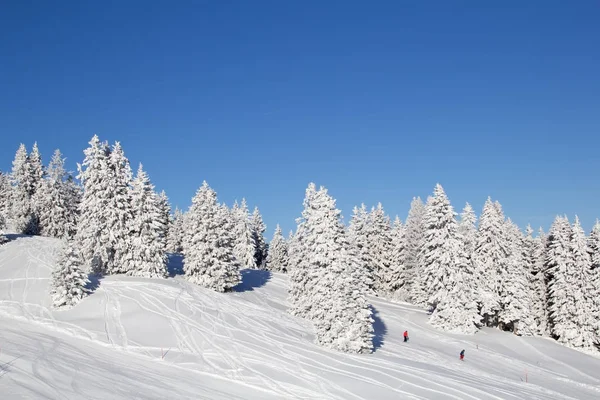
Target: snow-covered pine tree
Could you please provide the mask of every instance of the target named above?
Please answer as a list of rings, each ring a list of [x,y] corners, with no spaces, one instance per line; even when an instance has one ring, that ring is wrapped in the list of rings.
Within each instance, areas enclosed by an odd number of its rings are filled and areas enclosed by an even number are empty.
[[[169,231],[173,223],[171,216],[171,206],[167,194],[163,189],[157,196],[158,203],[160,212],[160,223],[162,227],[162,231],[160,233],[161,240],[164,247],[163,251],[166,252],[167,250],[167,242],[169,235]]]
[[[408,293],[405,286],[406,279],[404,266],[406,255],[405,232],[405,228],[398,216],[396,216],[392,227],[391,234],[390,270],[385,279],[389,287],[390,297],[394,299],[402,300],[406,301],[408,298]]]
[[[289,294],[288,299],[292,306],[289,311],[293,315],[301,317],[306,317],[310,309],[311,305],[306,303],[307,293],[313,285],[314,277],[309,276],[309,267],[310,263],[308,258],[311,252],[315,247],[313,242],[314,236],[309,236],[309,227],[306,222],[312,218],[313,211],[313,200],[316,195],[316,184],[310,183],[305,192],[305,197],[303,201],[303,207],[302,216],[297,219],[297,228],[295,233],[289,241],[288,249],[290,260],[290,277]]]
[[[462,239],[464,241],[466,254],[469,260],[472,260],[472,255],[474,251],[476,242],[477,234],[477,229],[476,225],[477,219],[474,211],[471,205],[467,202],[465,206],[462,211],[458,229]]]
[[[265,240],[264,235],[266,230],[266,226],[264,223],[258,207],[255,207],[251,219],[251,227],[254,241],[255,245],[255,262],[256,266],[260,269],[264,269],[264,264],[266,260],[268,253],[268,247]]]
[[[109,232],[107,246],[109,250],[109,255],[106,266],[108,274],[112,274],[127,273],[132,249],[131,236],[132,230],[131,223],[133,219],[133,210],[131,202],[131,193],[132,173],[129,162],[125,155],[120,142],[116,142],[112,149],[109,159],[109,173],[106,178],[110,183],[110,187],[112,191],[111,195],[108,200],[105,224],[108,232]]]
[[[423,244],[424,228],[423,219],[425,210],[425,206],[419,196],[412,200],[405,226],[406,257],[405,262],[405,286],[410,295],[413,302],[415,294],[412,286],[418,291],[418,285],[414,284],[417,276],[417,270],[419,263],[419,255]]]
[[[598,331],[598,320],[595,318],[598,314],[596,307],[598,293],[594,291],[592,280],[591,267],[592,263],[589,252],[588,241],[582,228],[578,217],[576,215],[572,230],[569,246],[569,256],[567,268],[567,282],[572,289],[568,297],[575,312],[572,316],[575,324],[578,328],[575,332],[569,332],[567,336],[569,337],[569,344],[574,347],[588,349],[595,349],[600,343],[600,337]]]
[[[81,255],[70,240],[64,240],[62,248],[58,258],[56,266],[52,273],[51,287],[50,292],[54,308],[63,308],[67,309],[73,307],[89,294],[87,287],[89,283],[88,275],[84,270],[81,260]]]
[[[266,269],[275,272],[288,272],[288,266],[289,260],[288,251],[288,247],[279,225],[277,225],[274,235],[270,243],[268,256],[266,262]]]
[[[256,262],[257,262],[256,256],[257,252],[255,233],[249,219],[249,212],[245,198],[244,197],[239,205],[236,200],[231,210],[231,215],[233,227],[233,235],[235,243],[234,250],[234,255],[242,269],[255,269],[257,266]]]
[[[304,213],[303,239],[300,243],[305,249],[308,258],[306,268],[312,284],[299,293],[302,298],[298,303],[308,305],[306,314],[316,327],[316,342],[325,347],[345,352],[364,353],[372,351],[373,325],[372,312],[363,291],[354,289],[361,286],[355,279],[359,278],[354,272],[358,266],[358,261],[347,238],[341,218],[340,211],[336,209],[335,201],[328,193],[324,187],[312,195],[309,204],[311,211]],[[311,190],[309,185],[308,194]]]
[[[182,241],[184,230],[184,215],[182,211],[177,207],[174,212],[173,222],[168,232],[167,243],[167,251],[173,253],[182,253]]]
[[[446,288],[430,318],[429,323],[437,328],[451,333],[464,334],[475,334],[481,325],[482,318],[479,314],[477,301],[479,292],[477,288],[477,280],[474,274],[474,265],[469,256],[470,238],[463,237],[459,232],[457,240],[458,244],[457,250],[453,257],[453,262],[451,267],[448,271],[448,282],[452,282]],[[461,222],[466,223],[464,218]]]
[[[478,280],[477,285],[480,291],[479,297],[480,305],[480,313],[486,326],[494,326],[497,322],[498,314],[501,308],[500,289],[499,281],[501,272],[500,269],[505,269],[507,250],[504,241],[504,227],[503,218],[498,212],[497,208],[488,196],[484,206],[480,219],[473,257],[475,271],[475,275]]]
[[[571,344],[582,327],[578,326],[575,318],[577,311],[573,299],[581,296],[573,295],[577,288],[572,286],[573,279],[570,275],[571,254],[570,249],[572,230],[567,217],[557,216],[550,229],[547,242],[545,272],[547,276],[549,320],[552,334],[560,343]]]
[[[3,213],[0,213],[0,244],[3,244],[7,242],[8,240],[4,233],[4,229],[6,228],[6,221],[5,217]],[[0,207],[4,206],[3,205],[0,201]]]
[[[354,207],[352,216],[349,223],[347,230],[348,237],[351,244],[355,248],[355,252],[359,259],[360,267],[363,271],[364,277],[364,283],[368,289],[367,293],[373,294],[374,279],[373,262],[371,258],[371,251],[369,251],[368,229],[369,227],[369,214],[364,203],[359,207]]]
[[[220,292],[229,291],[241,281],[239,267],[233,253],[234,241],[230,230],[231,226],[228,210],[218,204],[216,192],[204,181],[192,200],[192,204],[186,216],[185,225],[185,234],[183,242],[184,266],[185,276],[189,281]]]
[[[96,134],[89,143],[90,147],[84,150],[85,157],[83,163],[78,165],[79,174],[78,178],[82,183],[84,189],[79,208],[79,216],[74,246],[80,253],[86,269],[96,273],[105,273],[111,252],[109,244],[110,234],[106,221],[108,216],[108,207],[113,194],[112,181],[110,177],[110,148],[106,142],[101,142]]]
[[[593,306],[592,315],[596,321],[600,321],[600,296],[598,295],[600,292],[600,221],[597,219],[590,233],[588,241],[588,248],[591,266],[589,269],[591,288],[591,297],[593,301],[592,308]],[[597,326],[597,331],[600,335],[600,326]]]
[[[11,208],[11,200],[12,192],[10,182],[10,176],[0,171],[0,214],[4,218],[5,224],[9,221],[8,220]]]
[[[509,217],[505,222],[504,236],[507,242],[508,258],[507,256],[506,268],[502,273],[504,290],[501,301],[502,308],[498,316],[499,322],[512,331],[521,335],[529,336],[534,334],[535,330],[535,326],[531,311],[531,307],[530,266],[524,256],[523,242],[524,238],[518,226],[512,222]]]
[[[391,226],[389,218],[385,213],[382,204],[378,203],[377,207],[372,209],[369,215],[366,233],[367,239],[367,244],[366,248],[371,262],[371,267],[373,274],[373,288],[375,292],[381,295],[389,294],[392,290],[391,273],[391,255],[392,247]]]
[[[39,213],[38,204],[36,200],[36,193],[40,190],[44,180],[45,175],[45,171],[36,141],[28,158],[31,185],[32,189],[30,196],[32,217],[31,223],[27,233],[33,235],[37,235],[40,233],[39,220]]]
[[[35,217],[32,207],[32,198],[36,188],[27,151],[24,144],[20,144],[12,164],[12,170],[10,178],[12,187],[11,194],[11,201],[10,218],[12,226],[16,233],[33,234],[37,229]]]
[[[422,251],[419,256],[418,275],[416,282],[419,286],[413,290],[416,304],[426,306],[433,311],[445,294],[456,282],[449,281],[453,275],[454,266],[456,255],[459,250],[458,231],[458,225],[456,219],[456,214],[442,186],[438,183],[435,187],[434,192],[428,199],[423,219],[424,231]]]
[[[532,260],[532,305],[531,307],[532,315],[536,324],[535,335],[544,335],[549,334],[547,303],[547,288],[544,270],[546,247],[546,235],[540,226],[537,236],[533,239]]]
[[[73,234],[76,228],[77,218],[76,204],[73,204],[72,184],[66,171],[64,165],[64,159],[60,151],[56,149],[47,170],[47,177],[42,182],[41,186],[34,196],[39,222],[39,233],[45,236],[63,238]]]
[[[133,209],[133,219],[131,223],[130,239],[132,246],[127,257],[130,265],[123,268],[128,275],[150,278],[165,278],[167,274],[167,258],[165,250],[164,223],[164,211],[162,201],[154,190],[154,186],[140,163],[133,185],[131,196],[131,202]]]

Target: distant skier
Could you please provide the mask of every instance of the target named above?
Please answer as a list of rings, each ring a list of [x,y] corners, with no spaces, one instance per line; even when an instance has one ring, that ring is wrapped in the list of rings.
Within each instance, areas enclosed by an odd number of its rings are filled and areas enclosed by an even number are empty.
[[[464,348],[460,353],[460,360],[463,361],[464,361],[464,357],[465,351]]]
[[[404,342],[408,342],[409,338],[408,335],[408,331],[406,330],[403,335],[404,337]]]

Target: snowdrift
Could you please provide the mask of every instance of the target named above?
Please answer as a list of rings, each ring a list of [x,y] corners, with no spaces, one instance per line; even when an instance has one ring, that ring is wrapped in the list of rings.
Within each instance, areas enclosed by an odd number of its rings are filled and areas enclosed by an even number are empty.
[[[0,248],[0,391],[2,399],[38,398],[61,399],[284,399],[595,399],[600,398],[600,360],[541,338],[523,338],[486,328],[474,336],[452,335],[437,331],[428,325],[425,313],[415,307],[372,298],[376,316],[376,352],[369,355],[349,355],[332,352],[314,345],[311,324],[286,314],[287,279],[285,275],[247,270],[243,272],[244,281],[234,293],[221,294],[187,283],[181,275],[181,258],[171,257],[171,278],[162,281],[110,275],[95,283],[95,292],[72,310],[51,311],[48,288],[51,273],[60,243],[55,239],[17,236]],[[403,343],[402,334],[408,328],[410,343]],[[465,362],[459,361],[459,351],[466,349]]]

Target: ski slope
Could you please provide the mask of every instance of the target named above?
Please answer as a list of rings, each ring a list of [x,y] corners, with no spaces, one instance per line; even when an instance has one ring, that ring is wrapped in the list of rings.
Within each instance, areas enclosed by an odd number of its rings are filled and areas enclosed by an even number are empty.
[[[72,310],[51,311],[48,284],[59,244],[58,240],[36,237],[14,237],[12,241],[0,247],[0,399],[11,399],[364,399],[600,399],[600,359],[561,346],[548,339],[521,337],[487,328],[474,336],[451,335],[431,329],[424,312],[410,305],[372,299],[376,314],[376,352],[369,355],[345,355],[314,346],[311,324],[286,314],[287,279],[285,275],[256,271],[243,271],[244,281],[235,293],[216,293],[188,283],[180,275],[181,259],[172,256],[170,266],[174,276],[163,281],[117,276],[107,277],[98,282],[94,293]],[[410,334],[410,343],[403,343],[402,333],[407,328]],[[459,361],[458,356],[463,347],[466,351],[465,362]]]

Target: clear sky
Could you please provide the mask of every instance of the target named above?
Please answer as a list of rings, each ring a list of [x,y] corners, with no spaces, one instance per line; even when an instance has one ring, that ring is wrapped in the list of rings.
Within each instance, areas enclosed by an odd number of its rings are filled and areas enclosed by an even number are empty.
[[[487,195],[501,202],[507,215],[520,225],[549,226],[556,214],[579,215],[587,232],[600,214],[600,3],[596,1],[515,1],[493,2],[463,1],[182,1],[18,1],[3,1],[0,16],[0,170],[7,171],[21,141],[29,148],[37,139],[46,163],[57,146],[67,157],[72,170],[94,133],[108,142],[121,141],[134,169],[142,161],[158,189],[165,189],[174,206],[186,209],[197,188],[206,180],[227,204],[246,196],[250,206],[258,205],[268,226],[268,239],[278,221],[287,234],[301,212],[304,190],[310,181],[327,187],[348,221],[354,204],[382,202],[387,212],[405,219],[412,196],[428,197],[437,181],[442,184],[458,212],[468,200],[479,214]]]

